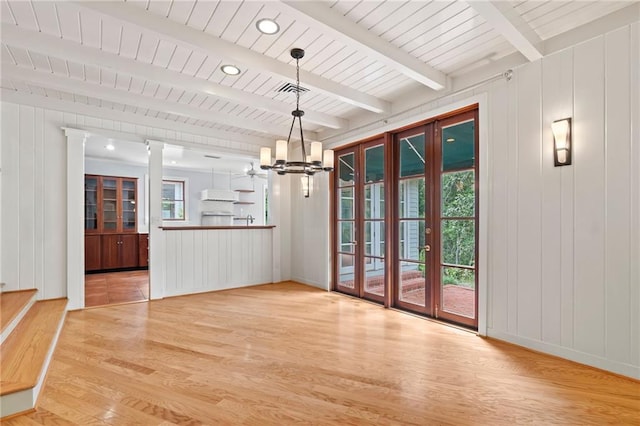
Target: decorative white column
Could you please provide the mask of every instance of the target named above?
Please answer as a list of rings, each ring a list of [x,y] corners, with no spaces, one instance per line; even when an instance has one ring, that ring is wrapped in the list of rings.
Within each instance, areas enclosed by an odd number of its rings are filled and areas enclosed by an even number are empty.
[[[163,298],[165,293],[164,246],[164,231],[160,228],[162,225],[162,190],[163,168],[163,153],[164,143],[159,141],[149,140],[146,141],[149,152],[149,192],[148,196],[149,202],[149,268],[150,290],[150,299],[159,299]]]
[[[63,128],[67,139],[67,245],[66,249],[67,255],[67,294],[69,310],[82,309],[84,305],[84,260],[85,256],[84,249],[85,245],[84,236],[84,152],[86,139],[88,135],[85,131],[69,128]]]

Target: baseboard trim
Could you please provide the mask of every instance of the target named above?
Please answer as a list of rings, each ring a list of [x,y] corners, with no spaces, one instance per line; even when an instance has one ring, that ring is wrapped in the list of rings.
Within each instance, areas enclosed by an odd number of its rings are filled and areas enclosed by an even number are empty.
[[[487,337],[492,338],[514,344],[531,350],[565,359],[612,373],[636,380],[640,380],[640,366],[637,366],[607,359],[573,349],[564,347],[519,336],[489,328],[487,331]]]

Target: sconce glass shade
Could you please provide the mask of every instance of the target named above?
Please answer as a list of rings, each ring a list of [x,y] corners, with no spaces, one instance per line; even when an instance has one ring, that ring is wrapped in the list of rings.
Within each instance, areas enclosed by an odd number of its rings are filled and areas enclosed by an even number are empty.
[[[300,177],[302,178],[301,179],[303,196],[308,199],[310,195],[310,190],[312,183],[311,178],[312,180],[312,176],[308,175],[304,175]]]
[[[554,162],[555,166],[563,166],[571,164],[571,117],[552,122],[552,130],[554,138]]]

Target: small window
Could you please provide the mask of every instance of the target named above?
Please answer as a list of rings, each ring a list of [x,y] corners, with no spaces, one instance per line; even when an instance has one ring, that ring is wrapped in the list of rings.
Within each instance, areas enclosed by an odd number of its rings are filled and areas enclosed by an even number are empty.
[[[163,180],[162,193],[162,216],[163,220],[178,220],[185,221],[185,182],[177,180]]]

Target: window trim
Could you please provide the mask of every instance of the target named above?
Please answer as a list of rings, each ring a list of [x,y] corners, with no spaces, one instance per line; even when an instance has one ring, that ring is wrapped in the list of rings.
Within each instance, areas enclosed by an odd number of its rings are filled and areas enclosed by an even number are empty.
[[[162,218],[162,222],[169,222],[173,223],[178,222],[188,222],[189,218],[188,211],[187,199],[188,189],[188,179],[181,177],[162,177],[162,186],[166,183],[177,183],[182,184],[182,189],[183,199],[178,201],[183,201],[183,218]],[[165,202],[164,198],[162,198],[161,202]],[[165,211],[161,209],[161,212]],[[176,201],[175,199],[172,201]]]

